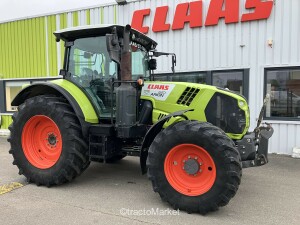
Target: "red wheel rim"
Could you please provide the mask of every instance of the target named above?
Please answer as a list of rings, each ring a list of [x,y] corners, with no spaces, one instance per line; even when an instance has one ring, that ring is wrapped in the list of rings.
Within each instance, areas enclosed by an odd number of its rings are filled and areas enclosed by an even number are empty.
[[[60,157],[62,150],[62,139],[60,131],[58,127],[54,121],[48,117],[41,115],[37,115],[28,120],[25,125],[22,132],[22,145],[23,151],[28,161],[34,166],[40,169],[47,169],[55,165]]]
[[[191,144],[182,144],[174,147],[167,155],[164,162],[164,169],[165,175],[170,185],[177,191],[185,195],[190,196],[196,196],[201,195],[209,191],[212,187],[215,181],[216,177],[216,167],[214,162],[212,158],[208,152],[203,148],[199,146]]]

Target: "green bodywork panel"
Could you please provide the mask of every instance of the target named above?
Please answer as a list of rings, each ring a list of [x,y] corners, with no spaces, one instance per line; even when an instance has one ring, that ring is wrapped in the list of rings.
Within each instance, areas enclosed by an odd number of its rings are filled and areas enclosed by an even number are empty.
[[[237,134],[227,133],[228,136],[233,139],[241,139],[245,135],[249,128],[250,124],[250,118],[248,105],[244,97],[234,93],[224,90],[219,89],[216,87],[207,85],[190,83],[180,82],[146,82],[142,90],[142,94],[141,99],[151,101],[153,107],[152,120],[154,124],[156,122],[164,116],[170,113],[186,109],[194,109],[194,111],[187,112],[185,115],[191,120],[203,121],[207,121],[205,113],[205,110],[209,102],[213,96],[217,92],[229,96],[237,100],[237,104],[245,113],[246,121],[246,125],[244,130],[242,134]],[[178,104],[178,101],[187,87],[194,88],[199,90],[195,96],[193,100],[189,105],[183,104]],[[166,127],[173,123],[177,121],[183,120],[183,118],[178,117],[171,119],[165,123],[164,127]]]
[[[91,123],[96,124],[94,123],[99,123],[98,117],[96,112],[95,112],[94,108],[84,92],[77,86],[71,82],[65,79],[58,79],[60,80],[55,80],[50,82],[53,83],[61,87],[67,91],[70,95],[72,95],[77,102],[81,109],[84,115],[85,119],[85,121]]]

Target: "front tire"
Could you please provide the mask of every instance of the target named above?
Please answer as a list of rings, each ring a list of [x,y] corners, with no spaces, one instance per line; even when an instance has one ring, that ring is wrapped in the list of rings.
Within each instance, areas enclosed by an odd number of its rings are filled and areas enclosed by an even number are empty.
[[[10,127],[11,135],[8,140],[11,145],[10,155],[11,153],[14,159],[13,164],[19,168],[19,173],[24,175],[28,181],[36,184],[49,186],[61,184],[72,180],[83,172],[89,166],[88,151],[88,147],[83,138],[80,124],[77,117],[72,108],[63,98],[48,96],[38,96],[29,99],[19,106],[18,112],[13,115],[13,122]]]
[[[148,171],[148,176],[152,183],[154,191],[159,193],[162,199],[172,205],[174,209],[179,209],[184,210],[190,213],[195,212],[203,214],[216,210],[221,206],[227,205],[229,201],[237,192],[240,182],[242,171],[240,155],[236,149],[232,140],[220,129],[208,123],[201,123],[197,121],[183,121],[169,127],[162,131],[157,135],[149,149],[147,161]]]

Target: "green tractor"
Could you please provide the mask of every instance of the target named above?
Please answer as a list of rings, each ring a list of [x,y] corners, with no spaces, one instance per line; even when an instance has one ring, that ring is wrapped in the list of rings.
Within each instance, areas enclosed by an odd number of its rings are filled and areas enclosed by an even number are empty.
[[[176,62],[175,55],[156,51],[157,42],[128,26],[110,25],[71,28],[55,32],[56,40],[65,42],[65,54],[63,68],[60,72],[62,78],[49,82],[35,83],[24,88],[13,101],[11,105],[18,106],[18,110],[13,116],[13,122],[10,128],[11,134],[8,140],[12,146],[10,151],[14,159],[13,164],[19,168],[19,174],[23,174],[29,182],[47,186],[58,185],[71,181],[87,169],[91,161],[106,163],[113,163],[127,156],[139,156],[142,174],[147,173],[155,191],[175,209],[180,209],[189,212],[207,213],[227,204],[236,193],[241,182],[242,168],[267,164],[268,139],[272,136],[273,130],[269,125],[261,126],[262,110],[257,127],[252,133],[248,133],[249,123],[249,109],[245,98],[228,90],[206,85],[192,83],[155,81],[156,57],[163,55],[172,55],[173,69]]]

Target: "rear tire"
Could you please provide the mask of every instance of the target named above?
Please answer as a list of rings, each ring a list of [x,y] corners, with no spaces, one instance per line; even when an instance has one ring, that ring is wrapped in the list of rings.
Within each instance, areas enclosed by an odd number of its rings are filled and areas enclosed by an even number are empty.
[[[83,138],[81,126],[78,119],[71,106],[62,98],[50,96],[38,96],[29,99],[19,106],[18,112],[13,115],[13,122],[10,127],[11,135],[8,140],[11,145],[10,155],[11,153],[14,159],[13,164],[19,168],[19,173],[24,175],[28,181],[36,184],[49,186],[62,184],[70,181],[79,175],[89,166],[88,151],[88,146]]]
[[[174,209],[186,210],[188,213],[197,212],[203,214],[208,212],[217,210],[219,207],[227,205],[230,200],[237,192],[240,182],[242,171],[240,156],[232,140],[220,129],[208,123],[200,123],[197,121],[183,121],[167,128],[160,132],[156,137],[150,147],[147,160],[148,172],[148,176],[152,183],[154,191],[159,193],[162,199],[172,205]]]

